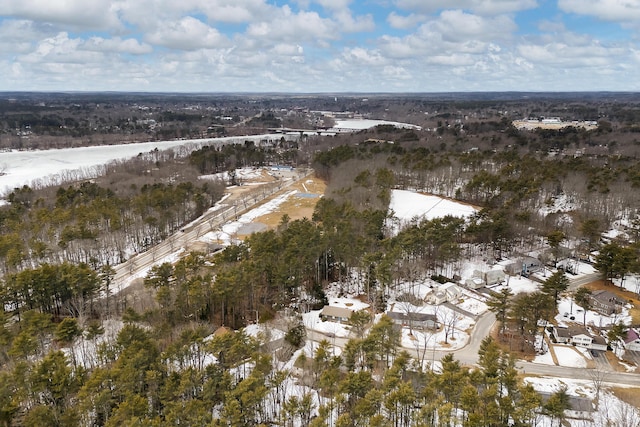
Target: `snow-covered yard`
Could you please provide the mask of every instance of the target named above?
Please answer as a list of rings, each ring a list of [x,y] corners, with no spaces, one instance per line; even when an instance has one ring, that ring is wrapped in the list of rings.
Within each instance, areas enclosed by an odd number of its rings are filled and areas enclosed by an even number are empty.
[[[606,316],[598,313],[592,310],[587,310],[585,318],[584,309],[575,303],[572,298],[566,297],[560,299],[558,306],[558,310],[559,314],[554,318],[559,326],[568,326],[568,323],[586,324],[600,328],[607,327],[613,324],[621,322],[631,325],[632,319],[629,313],[629,307],[622,308],[621,312]],[[574,320],[570,319],[574,316]]]
[[[430,220],[450,215],[450,216],[466,218],[477,212],[477,209],[471,206],[438,196],[422,194],[406,190],[392,190],[389,211],[393,217],[388,221],[387,225],[391,230],[392,234],[397,234],[399,230],[414,220]]]
[[[552,347],[555,353],[560,366],[570,367],[585,368],[587,367],[587,361],[580,350],[575,347],[571,346],[556,345]]]
[[[525,384],[531,384],[538,392],[550,394],[565,389],[568,395],[590,403],[590,410],[579,413],[566,412],[567,418],[564,425],[572,427],[630,426],[637,426],[640,415],[640,410],[626,403],[614,395],[609,389],[605,379],[604,384],[597,384],[593,381],[551,377],[524,377]],[[541,427],[549,427],[555,425],[549,417],[541,416],[536,426]]]

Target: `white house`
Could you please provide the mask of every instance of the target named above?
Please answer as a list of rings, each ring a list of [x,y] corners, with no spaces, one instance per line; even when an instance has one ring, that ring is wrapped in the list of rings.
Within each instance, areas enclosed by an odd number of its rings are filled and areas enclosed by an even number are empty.
[[[607,344],[603,337],[591,335],[585,327],[573,326],[568,328],[562,328],[554,327],[551,334],[557,343],[570,344],[591,349],[606,351],[607,349]]]
[[[461,289],[455,284],[450,282],[441,285],[432,293],[427,296],[429,303],[438,305],[447,302],[451,302],[459,299],[462,293]]]
[[[464,284],[467,288],[472,289],[474,290],[484,286],[485,284],[484,280],[482,280],[479,276],[475,276],[475,271],[474,273],[474,277],[465,280]]]
[[[593,336],[593,340],[588,348],[595,350],[607,351],[608,347],[607,341],[601,336],[595,335],[597,336]]]
[[[593,341],[593,337],[590,335],[583,333],[579,333],[577,334],[572,336],[571,339],[572,344],[583,347],[590,347]]]

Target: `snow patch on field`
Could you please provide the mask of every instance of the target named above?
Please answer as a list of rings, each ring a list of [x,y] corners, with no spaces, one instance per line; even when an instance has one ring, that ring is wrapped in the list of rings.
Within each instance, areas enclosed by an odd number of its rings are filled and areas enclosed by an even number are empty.
[[[560,366],[570,367],[585,368],[587,367],[587,362],[583,355],[577,351],[575,348],[567,346],[554,346],[554,351],[556,355],[558,362]]]
[[[443,217],[448,215],[456,217],[466,218],[471,216],[477,212],[477,208],[438,196],[421,194],[412,191],[402,190],[392,190],[389,211],[393,215],[388,225],[395,234],[407,225],[413,221],[430,220]]]
[[[235,237],[240,229],[244,226],[251,223],[257,218],[275,211],[282,204],[290,197],[297,193],[297,190],[292,190],[269,201],[259,206],[240,216],[236,221],[228,222],[223,225],[221,230],[207,233],[198,240],[205,242],[220,242],[223,244],[228,245],[238,240]]]
[[[420,131],[421,127],[416,125],[405,123],[384,120],[362,119],[343,119],[341,120],[336,120],[333,128],[329,129],[329,132],[333,131],[340,132],[362,130],[368,129],[380,125],[392,125],[398,128],[416,129]]]

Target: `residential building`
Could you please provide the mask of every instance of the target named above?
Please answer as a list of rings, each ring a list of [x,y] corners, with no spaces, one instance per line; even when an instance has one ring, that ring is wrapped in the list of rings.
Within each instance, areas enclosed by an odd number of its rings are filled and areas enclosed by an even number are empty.
[[[438,305],[447,302],[452,302],[458,299],[462,293],[461,289],[455,284],[451,282],[446,283],[441,285],[431,293],[427,295],[427,298],[429,303]]]
[[[427,313],[415,313],[393,312],[388,312],[387,315],[397,324],[406,327],[427,330],[434,330],[438,328],[438,320],[436,315]]]
[[[347,323],[354,311],[350,309],[341,307],[331,306],[324,306],[320,313],[320,316],[323,321],[330,321],[342,323]]]
[[[612,292],[605,290],[596,290],[591,294],[590,299],[591,307],[593,310],[605,315],[610,315],[616,313],[620,313],[625,303],[625,301]]]
[[[626,350],[633,351],[640,351],[640,334],[635,330],[630,328],[627,332],[626,336],[624,340],[624,346]]]
[[[568,327],[553,327],[551,334],[555,342],[563,344],[570,344],[591,349],[607,351],[607,341],[602,337],[597,335],[593,335],[590,331],[583,327],[579,326],[572,326]]]

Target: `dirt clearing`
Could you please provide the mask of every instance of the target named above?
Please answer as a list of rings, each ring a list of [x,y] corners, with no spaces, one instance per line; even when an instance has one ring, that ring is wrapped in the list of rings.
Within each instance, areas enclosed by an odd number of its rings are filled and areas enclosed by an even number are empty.
[[[297,182],[288,188],[289,190],[294,189],[299,192],[291,196],[274,211],[258,218],[254,221],[265,224],[270,228],[275,228],[281,221],[283,215],[287,214],[291,220],[296,220],[304,218],[311,219],[313,212],[318,201],[323,195],[326,189],[326,183],[318,178],[309,176]]]

